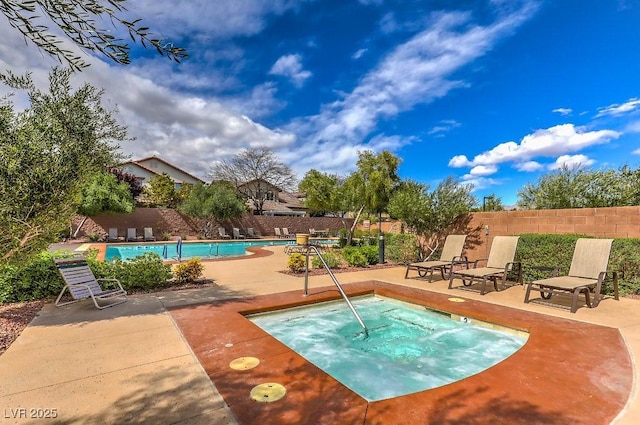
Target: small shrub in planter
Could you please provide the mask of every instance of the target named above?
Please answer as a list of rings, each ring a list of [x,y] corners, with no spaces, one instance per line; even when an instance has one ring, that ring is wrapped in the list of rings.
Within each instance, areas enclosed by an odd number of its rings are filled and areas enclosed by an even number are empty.
[[[197,258],[193,258],[185,262],[180,263],[174,267],[173,272],[176,282],[180,284],[184,284],[191,283],[197,280],[202,277],[204,266],[201,261]]]
[[[294,253],[289,256],[288,261],[288,267],[292,272],[296,273],[300,273],[305,271],[305,265],[306,261],[305,256],[299,253]]]
[[[321,255],[330,269],[334,269],[340,267],[340,258],[336,254],[331,252],[328,252]],[[312,260],[312,264],[313,268],[322,268],[324,267],[321,260],[318,256],[314,256]]]

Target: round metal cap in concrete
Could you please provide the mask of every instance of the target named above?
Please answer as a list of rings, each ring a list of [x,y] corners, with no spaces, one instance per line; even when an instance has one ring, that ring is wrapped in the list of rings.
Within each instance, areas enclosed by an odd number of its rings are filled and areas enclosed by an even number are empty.
[[[461,298],[453,297],[447,299],[451,302],[461,303],[466,301],[465,300]]]
[[[284,397],[286,393],[286,389],[283,385],[276,383],[265,383],[256,386],[251,390],[250,395],[252,399],[258,402],[263,402],[265,403],[274,402]]]
[[[235,370],[246,370],[254,368],[260,363],[260,359],[253,357],[241,357],[237,358],[230,362],[229,367]]]

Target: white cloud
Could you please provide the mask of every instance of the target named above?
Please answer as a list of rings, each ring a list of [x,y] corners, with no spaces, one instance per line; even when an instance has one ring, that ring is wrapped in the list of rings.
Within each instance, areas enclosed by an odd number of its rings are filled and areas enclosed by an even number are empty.
[[[368,50],[369,49],[363,48],[362,48],[358,50],[352,55],[352,58],[357,60],[358,59],[362,57]]]
[[[556,162],[548,166],[548,168],[553,170],[558,169],[565,167],[571,169],[575,169],[589,166],[594,164],[595,160],[591,159],[584,155],[563,155],[557,158]]]
[[[551,157],[577,151],[593,145],[604,144],[619,137],[621,133],[611,130],[588,131],[583,127],[576,127],[572,124],[565,124],[539,130],[522,138],[519,144],[513,141],[502,143],[490,150],[476,156],[471,162],[463,155],[454,156],[449,163],[449,167],[459,167],[496,164],[514,161],[520,163],[525,162],[535,157]]]
[[[494,174],[498,171],[498,167],[494,165],[480,165],[473,167],[469,172],[470,175],[475,176],[485,176]]]
[[[562,115],[568,115],[572,113],[573,111],[572,109],[568,108],[557,108],[552,111],[552,112],[561,114]]]
[[[640,148],[637,149],[632,152],[632,154],[636,155],[640,155]]]
[[[462,183],[473,185],[473,190],[474,192],[478,190],[485,189],[489,187],[497,185],[501,183],[501,181],[497,179],[471,175],[472,174],[465,174],[462,178]]]
[[[454,89],[468,86],[467,82],[450,79],[460,69],[491,50],[496,43],[532,16],[536,9],[535,5],[528,3],[525,7],[486,26],[475,25],[471,20],[471,14],[458,12],[434,14],[427,28],[419,32],[405,43],[398,46],[382,59],[379,64],[361,79],[359,85],[350,92],[344,94],[342,99],[323,106],[319,114],[293,121],[286,129],[298,135],[300,139],[321,149],[328,144],[349,145],[367,149],[372,146],[366,140],[376,129],[378,121],[395,117],[402,112],[412,109],[415,105],[429,103],[444,96]]]
[[[535,161],[528,161],[521,163],[517,163],[515,166],[518,171],[532,172],[537,171],[538,171],[544,168],[545,167],[541,164]]]
[[[636,120],[631,122],[627,124],[624,130],[625,133],[640,133],[640,120]]]
[[[596,117],[599,117],[609,115],[620,115],[628,113],[634,111],[640,107],[640,99],[636,98],[630,98],[627,102],[620,104],[613,104],[603,108],[599,108]]]
[[[270,74],[283,76],[291,79],[292,83],[297,87],[301,87],[303,85],[304,81],[311,77],[312,73],[309,71],[303,69],[301,56],[298,54],[291,54],[280,57],[274,64],[269,72]]]
[[[432,135],[441,136],[445,133],[449,132],[456,128],[460,128],[461,124],[454,120],[443,120],[439,122],[439,125],[435,126],[427,132],[428,135]]]

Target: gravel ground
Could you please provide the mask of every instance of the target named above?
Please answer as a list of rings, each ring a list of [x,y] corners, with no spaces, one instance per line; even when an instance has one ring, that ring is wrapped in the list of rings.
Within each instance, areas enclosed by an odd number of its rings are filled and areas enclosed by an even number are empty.
[[[40,311],[42,307],[49,300],[38,300],[38,301],[4,304],[0,304],[0,355],[6,351],[13,341],[19,336],[22,331]]]

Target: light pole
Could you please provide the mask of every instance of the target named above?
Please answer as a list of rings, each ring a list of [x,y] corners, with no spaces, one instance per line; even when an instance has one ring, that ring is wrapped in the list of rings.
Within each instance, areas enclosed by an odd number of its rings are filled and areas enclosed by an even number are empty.
[[[484,196],[483,198],[483,202],[482,211],[485,212],[486,210],[486,203],[487,199],[489,199],[493,200],[494,196],[495,195],[491,195],[489,196]]]

